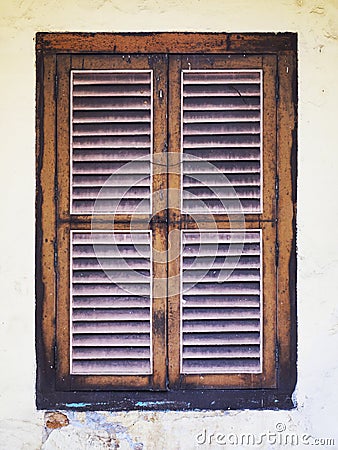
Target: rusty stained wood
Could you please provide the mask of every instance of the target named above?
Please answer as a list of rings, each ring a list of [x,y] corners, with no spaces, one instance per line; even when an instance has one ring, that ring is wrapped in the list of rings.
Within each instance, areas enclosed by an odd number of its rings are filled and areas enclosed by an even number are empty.
[[[272,53],[283,50],[292,50],[296,48],[297,38],[295,33],[176,33],[165,32],[161,33],[42,33],[37,33],[36,42],[37,50],[48,52],[81,53],[92,52],[101,53],[182,53],[236,53],[240,52],[249,53]]]
[[[37,107],[39,115],[37,124],[36,195],[36,240],[37,244],[36,263],[36,302],[37,320],[39,324],[37,328],[37,346],[38,378],[41,382],[40,389],[52,384],[55,367],[55,328],[56,306],[56,276],[54,268],[54,255],[56,240],[56,216],[54,182],[56,160],[55,153],[55,111],[54,92],[55,86],[54,82],[55,76],[55,56],[51,55],[38,60],[37,69],[39,73],[37,81]]]
[[[279,189],[278,214],[278,238],[279,246],[278,269],[278,341],[280,373],[280,389],[287,391],[294,388],[296,380],[296,342],[297,338],[296,305],[296,195],[297,169],[297,89],[296,85],[297,75],[297,64],[295,52],[284,52],[279,57],[278,63],[279,75],[278,139],[278,167]]]

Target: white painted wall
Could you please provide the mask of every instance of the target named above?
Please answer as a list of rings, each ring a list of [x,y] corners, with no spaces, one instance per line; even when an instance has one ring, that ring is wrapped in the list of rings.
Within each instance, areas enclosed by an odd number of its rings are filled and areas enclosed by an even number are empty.
[[[337,408],[338,362],[338,242],[336,230],[338,219],[337,75],[338,67],[338,0],[332,0],[34,0],[1,0],[0,9],[0,69],[1,147],[0,181],[1,185],[0,318],[0,449],[9,450],[30,449],[92,449],[115,448],[114,439],[109,444],[109,437],[117,438],[121,449],[140,449],[155,450],[168,449],[223,448],[220,444],[199,445],[196,437],[205,429],[211,434],[216,432],[258,435],[275,431],[279,422],[287,428],[280,436],[296,432],[300,437],[305,433],[317,438],[335,438],[338,449]],[[69,413],[70,425],[60,430],[52,431],[48,438],[44,433],[43,413],[35,410],[34,402],[35,368],[34,339],[34,186],[35,130],[34,119],[35,73],[34,36],[37,31],[243,31],[295,31],[299,33],[299,116],[298,263],[299,379],[296,394],[298,408],[289,412],[261,412],[257,411],[188,413]],[[257,448],[289,448],[278,444],[267,444],[265,439],[265,444]],[[333,448],[327,444],[319,448]]]

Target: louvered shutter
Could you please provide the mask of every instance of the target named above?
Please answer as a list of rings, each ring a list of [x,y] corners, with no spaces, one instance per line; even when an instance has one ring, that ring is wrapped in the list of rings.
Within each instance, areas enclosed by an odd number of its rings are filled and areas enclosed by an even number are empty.
[[[72,101],[71,106],[71,144],[72,150],[71,169],[72,174],[71,202],[72,212],[77,214],[100,213],[149,213],[151,209],[150,201],[151,181],[150,157],[152,153],[152,71],[78,71],[71,72]]]
[[[241,71],[237,70],[199,71],[182,71],[182,129],[183,173],[183,211],[187,213],[210,213],[259,212],[261,208],[261,148],[262,70]]]
[[[150,221],[153,210],[161,209],[161,202],[166,203],[165,195],[152,201],[152,194],[166,185],[166,167],[153,167],[153,157],[161,162],[161,154],[165,152],[166,126],[164,120],[166,112],[166,100],[153,95],[165,87],[165,58],[161,56],[154,58],[116,55],[103,57],[80,56],[71,58],[61,54],[58,58],[58,78],[59,88],[63,94],[58,97],[57,117],[58,127],[58,176],[60,188],[58,206],[59,221],[58,226],[58,307],[60,312],[57,323],[58,359],[58,382],[65,389],[163,389],[165,382],[165,331],[163,310],[165,306],[166,285],[165,278],[165,233],[163,229],[150,227]],[[163,132],[154,132],[154,125]],[[155,249],[160,255],[153,259]],[[68,140],[65,136],[64,129],[68,129]],[[159,280],[154,283],[154,274]]]
[[[275,158],[275,98],[268,95],[274,82],[274,60],[258,58],[187,55],[183,57],[173,57],[171,61],[172,86],[171,107],[179,109],[180,130],[172,127],[173,136],[170,180],[169,185],[180,187],[180,199],[174,198],[170,205],[181,210],[181,222],[177,221],[174,213],[169,236],[169,250],[171,314],[180,316],[180,320],[169,337],[172,354],[177,355],[169,370],[173,387],[211,388],[215,387],[270,386],[275,376],[273,358],[275,333],[273,312],[275,271],[274,244],[276,237],[272,216],[275,207],[273,170]],[[180,333],[180,342],[175,344],[175,333]],[[268,297],[264,296],[265,288],[272,294]],[[179,245],[174,242],[174,236],[181,241]],[[176,257],[180,253],[179,263]]]
[[[71,260],[72,266],[71,288],[72,308],[72,374],[146,374],[152,372],[151,337],[151,289],[152,291],[151,232],[129,232],[74,232],[72,234]]]
[[[182,268],[182,290],[181,294],[182,308],[182,330],[181,367],[182,373],[241,373],[259,372],[261,368],[261,239],[259,231],[245,232],[241,231],[199,231],[183,231]]]

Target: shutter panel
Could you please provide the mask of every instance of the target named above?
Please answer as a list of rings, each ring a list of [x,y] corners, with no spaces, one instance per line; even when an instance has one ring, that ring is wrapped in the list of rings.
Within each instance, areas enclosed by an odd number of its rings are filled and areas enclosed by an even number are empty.
[[[96,232],[74,231],[71,234],[71,283],[72,287],[71,291],[72,307],[71,314],[72,334],[71,356],[72,365],[71,374],[149,374],[152,370],[151,345],[151,292],[152,288],[151,241],[151,232],[110,232],[104,231]]]
[[[150,157],[152,146],[152,70],[123,71],[73,70],[71,74],[71,145],[72,149],[71,168],[72,183],[71,192],[71,212],[77,214],[102,213],[149,213],[151,209],[150,201],[151,177]]]
[[[262,70],[183,70],[182,75],[182,118],[183,174],[183,213],[218,213],[241,212],[258,213],[261,209],[261,150],[262,76]]]
[[[181,305],[182,316],[181,331],[182,336],[181,363],[181,373],[189,374],[200,373],[256,373],[261,371],[261,294],[262,290],[261,257],[261,234],[260,230],[240,231],[182,231],[182,282]]]

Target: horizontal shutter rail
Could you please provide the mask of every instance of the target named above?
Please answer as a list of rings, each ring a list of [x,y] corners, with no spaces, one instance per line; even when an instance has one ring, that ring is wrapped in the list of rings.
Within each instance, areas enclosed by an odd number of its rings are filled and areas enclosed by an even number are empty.
[[[259,187],[239,187],[235,190],[231,188],[216,187],[213,188],[189,187],[186,188],[183,193],[183,199],[190,200],[199,199],[215,199],[213,200],[222,199],[224,202],[228,199],[240,199],[255,198],[259,199],[260,195]]]
[[[152,127],[153,113],[152,103],[153,77],[151,70],[118,71],[110,70],[95,71],[85,70],[73,70],[71,78],[71,145],[72,149],[71,172],[72,183],[71,198],[71,214],[149,214],[151,210],[151,176],[152,170],[150,162],[153,137]],[[147,192],[134,190],[129,192],[128,188],[136,185],[147,188]],[[82,190],[78,187],[92,187],[97,189]],[[121,187],[127,187],[122,194]]]
[[[151,231],[144,232],[75,231],[71,232],[71,262],[72,302],[71,306],[72,338],[72,374],[112,374],[150,374],[152,370],[151,323],[152,314],[151,301],[152,284]]]
[[[258,213],[261,209],[261,193],[262,95],[262,74],[260,69],[243,71],[237,70],[192,70],[182,72],[182,136],[183,158],[183,181],[182,210],[187,213]],[[215,186],[229,186],[231,189],[212,194],[209,189]],[[193,186],[198,186],[199,203],[193,197],[194,192],[187,190]],[[237,186],[248,186],[244,196],[237,192]]]
[[[260,371],[261,366],[261,234],[258,230],[206,231],[184,231],[182,233],[182,245],[181,342],[181,372],[185,374],[200,373],[247,373]],[[224,269],[223,265],[227,265],[229,269]]]

